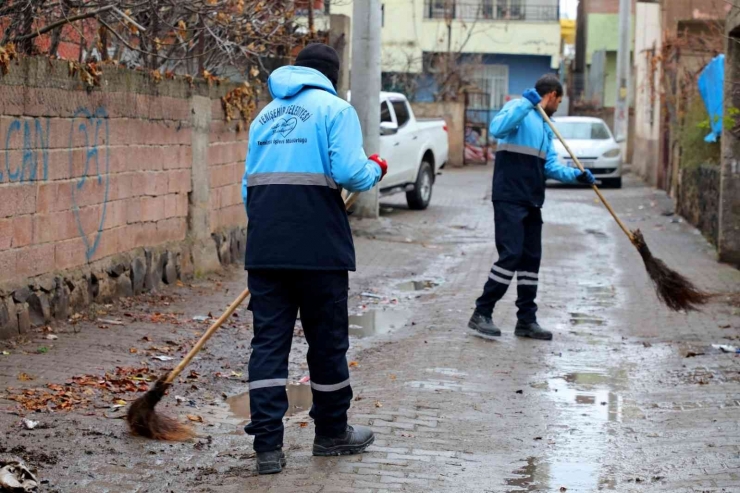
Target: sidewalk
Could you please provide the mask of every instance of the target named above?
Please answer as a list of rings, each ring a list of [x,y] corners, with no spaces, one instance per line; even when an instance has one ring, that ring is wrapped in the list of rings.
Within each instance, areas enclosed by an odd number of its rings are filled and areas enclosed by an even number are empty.
[[[656,301],[639,256],[588,189],[550,188],[545,209],[545,252],[540,279],[540,323],[556,332],[553,343],[516,339],[512,334],[515,321],[514,286],[494,314],[504,333],[500,341],[490,342],[466,335],[464,329],[495,256],[490,191],[490,168],[472,167],[439,176],[431,208],[423,212],[406,211],[401,197],[385,201],[380,221],[354,220],[359,267],[351,279],[350,311],[378,311],[374,318],[353,319],[352,334],[377,330],[381,334],[352,339],[351,366],[355,397],[351,422],[373,426],[378,438],[363,456],[323,459],[310,456],[313,428],[305,411],[305,390],[296,386],[289,388],[295,405],[286,428],[287,470],[276,477],[256,477],[249,439],[239,430],[245,422],[246,367],[251,329],[246,310],[212,340],[203,356],[193,363],[194,378],[184,379],[158,408],[172,415],[202,417],[199,441],[182,444],[157,443],[130,437],[112,404],[120,396],[95,394],[87,398],[106,409],[89,406],[67,413],[35,413],[29,416],[47,428],[21,431],[15,402],[0,399],[0,451],[21,455],[38,467],[49,492],[193,492],[547,491],[590,492],[598,490],[688,492],[740,491],[740,358],[711,348],[712,344],[740,345],[740,312],[723,299],[697,314],[671,314]],[[126,321],[124,326],[86,321],[59,328],[55,342],[39,337],[0,357],[0,389],[38,387],[67,381],[74,375],[99,374],[121,367],[150,367],[156,375],[169,363],[153,360],[153,354],[174,357],[208,325],[192,317],[221,311],[244,286],[244,273],[236,268],[225,275],[105,309],[97,318]],[[606,190],[607,197],[632,228],[641,227],[654,254],[711,292],[730,292],[740,287],[740,272],[715,261],[711,247],[690,227],[659,214],[670,207],[668,199],[628,178],[624,190]],[[304,341],[298,327],[291,359],[291,381],[306,375]],[[430,281],[416,292],[405,281]],[[32,381],[18,381],[21,372],[33,377]],[[49,352],[33,355],[43,345]]]

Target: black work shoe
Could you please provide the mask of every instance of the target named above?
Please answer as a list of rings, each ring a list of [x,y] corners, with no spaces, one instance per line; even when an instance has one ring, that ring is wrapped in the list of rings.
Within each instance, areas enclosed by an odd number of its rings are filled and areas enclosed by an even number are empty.
[[[257,472],[261,475],[276,474],[282,472],[283,467],[286,465],[286,459],[283,451],[279,449],[274,451],[264,452],[257,454]]]
[[[495,326],[491,317],[487,317],[476,312],[475,311],[468,324],[469,329],[471,329],[473,335],[488,339],[501,336],[501,331]]]
[[[553,336],[552,332],[546,330],[540,327],[537,322],[526,323],[518,321],[515,330],[515,335],[519,337],[531,338],[541,340],[552,340]]]
[[[363,426],[350,426],[348,425],[344,433],[335,438],[316,435],[313,446],[313,456],[334,456],[358,454],[364,452],[374,441],[375,437],[373,432],[370,428]]]

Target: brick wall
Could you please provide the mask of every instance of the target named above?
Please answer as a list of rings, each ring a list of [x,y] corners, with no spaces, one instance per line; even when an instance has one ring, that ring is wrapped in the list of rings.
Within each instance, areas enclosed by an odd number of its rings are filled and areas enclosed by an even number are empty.
[[[241,185],[247,148],[247,132],[236,133],[228,130],[235,125],[226,123],[223,109],[220,101],[213,101],[212,108],[211,133],[212,138],[208,148],[208,167],[211,191],[210,200],[211,232],[243,222],[245,215],[245,209],[242,202],[241,191]]]
[[[236,123],[225,124],[220,99],[231,87],[210,87],[205,83],[192,86],[183,81],[154,82],[147,74],[104,66],[100,87],[86,88],[78,77],[70,76],[67,63],[25,58],[0,79],[0,197],[0,330],[29,300],[14,293],[32,286],[52,296],[55,289],[72,289],[65,279],[84,278],[90,287],[105,277],[111,265],[120,264],[115,277],[126,276],[134,292],[137,281],[133,264],[138,254],[148,277],[162,278],[146,283],[150,288],[175,273],[179,277],[187,266],[202,263],[201,271],[210,270],[224,257],[215,255],[226,238],[233,253],[228,260],[236,260],[243,248],[246,219],[239,192],[248,132],[236,132]],[[207,242],[191,254],[192,238]],[[195,110],[195,100],[208,101],[200,115]],[[6,307],[9,294],[19,307]],[[203,222],[192,221],[203,208]],[[199,127],[195,122],[199,117],[210,123]],[[198,200],[194,200],[193,185],[200,188]],[[36,278],[51,278],[57,281],[36,282]],[[168,277],[166,271],[168,261],[172,264]]]

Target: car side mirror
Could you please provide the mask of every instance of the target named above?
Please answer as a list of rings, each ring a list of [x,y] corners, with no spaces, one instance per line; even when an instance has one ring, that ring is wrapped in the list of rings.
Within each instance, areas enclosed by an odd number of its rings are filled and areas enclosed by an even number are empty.
[[[393,135],[398,132],[398,127],[396,123],[390,122],[381,122],[380,127],[380,136]]]

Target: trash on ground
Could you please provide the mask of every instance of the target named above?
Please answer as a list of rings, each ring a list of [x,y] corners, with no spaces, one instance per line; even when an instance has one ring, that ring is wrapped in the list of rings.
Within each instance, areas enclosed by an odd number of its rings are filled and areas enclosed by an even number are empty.
[[[20,460],[8,456],[0,458],[0,491],[15,492],[33,492],[38,490],[38,481],[34,473]]]
[[[728,345],[722,345],[714,344],[713,343],[712,348],[717,349],[725,353],[733,353],[740,354],[740,348],[734,346]]]
[[[365,292],[364,292],[360,294],[362,295],[360,296],[364,297],[378,299],[382,299],[383,297],[379,295],[371,293]]]
[[[58,340],[58,336],[53,334],[48,334],[46,337],[47,340]]]
[[[28,430],[32,430],[39,426],[39,422],[24,418],[22,422],[23,427]]]
[[[4,356],[7,356],[11,354],[9,351],[5,351],[5,350],[0,353],[1,354]]]
[[[99,323],[110,325],[124,326],[124,322],[122,321],[110,319],[100,319],[100,318],[96,321]]]
[[[169,356],[161,355],[157,355],[153,357],[155,358],[154,359],[165,362],[167,361],[171,361],[175,358]]]
[[[202,315],[197,315],[199,316],[195,316],[191,319],[194,321],[203,322],[208,320],[209,318],[208,316]]]
[[[299,383],[304,384],[309,382],[310,381],[310,377],[308,376],[303,376],[299,381]],[[352,366],[351,363],[350,366]]]

